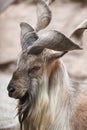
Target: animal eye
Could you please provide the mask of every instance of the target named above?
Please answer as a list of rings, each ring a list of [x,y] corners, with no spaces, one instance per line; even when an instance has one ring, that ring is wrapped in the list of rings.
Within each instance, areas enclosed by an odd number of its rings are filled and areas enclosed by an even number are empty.
[[[40,69],[40,66],[34,66],[34,67],[28,70],[28,73],[32,72],[37,71]]]

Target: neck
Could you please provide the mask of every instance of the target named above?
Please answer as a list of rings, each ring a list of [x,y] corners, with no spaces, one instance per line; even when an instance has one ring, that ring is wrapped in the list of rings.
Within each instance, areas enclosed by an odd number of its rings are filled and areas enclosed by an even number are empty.
[[[61,61],[60,64],[58,68],[59,69],[55,71],[53,80],[51,85],[53,86],[51,86],[50,95],[50,99],[51,109],[53,109],[52,112],[54,120],[52,125],[49,130],[53,129],[58,130],[58,129],[61,130],[70,130],[70,125],[69,125],[70,123],[69,122],[71,114],[70,115],[71,111],[71,104],[72,96],[74,91],[72,87],[71,82],[68,75],[65,67]],[[54,85],[55,83],[55,87]]]
[[[59,63],[57,68],[58,68],[51,76],[51,80],[49,82],[50,85],[49,86],[46,80],[46,82],[44,86],[41,86],[41,90],[38,96],[38,101],[37,99],[36,104],[33,110],[33,112],[31,116],[32,117],[26,120],[24,124],[25,124],[26,128],[23,130],[27,129],[25,130],[55,130],[70,130],[69,120],[70,120],[71,103],[71,99],[73,92],[73,88],[71,86],[70,80],[67,73],[65,68],[62,62]],[[48,86],[47,88],[47,84]]]

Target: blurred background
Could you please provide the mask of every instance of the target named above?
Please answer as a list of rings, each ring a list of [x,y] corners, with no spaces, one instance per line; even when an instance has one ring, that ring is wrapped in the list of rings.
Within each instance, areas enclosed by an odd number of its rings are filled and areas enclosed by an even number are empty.
[[[16,67],[17,59],[19,55],[21,50],[20,41],[20,22],[26,22],[33,26],[33,28],[36,24],[37,19],[36,14],[36,6],[35,1],[37,0],[0,0],[0,130],[15,130],[19,129],[17,115],[16,117],[17,112],[16,107],[17,101],[8,97],[7,88],[7,86]],[[69,36],[73,29],[78,25],[84,20],[87,19],[87,0],[55,0],[50,6],[50,8],[52,12],[52,20],[50,24],[45,30],[54,29],[55,29],[62,32],[63,33],[67,36]],[[87,80],[87,32],[85,32],[83,38],[83,47],[84,49],[80,51],[76,51],[70,52],[62,58],[67,68],[69,74],[73,80],[82,81],[86,82]]]

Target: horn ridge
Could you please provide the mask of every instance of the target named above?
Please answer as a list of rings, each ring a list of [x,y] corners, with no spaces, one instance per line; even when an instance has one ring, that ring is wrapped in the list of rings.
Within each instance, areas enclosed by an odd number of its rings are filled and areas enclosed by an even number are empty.
[[[51,12],[48,6],[43,0],[39,0],[39,2],[37,4],[37,20],[36,29],[34,30],[39,31],[47,27],[49,24],[51,20],[52,16]]]
[[[53,30],[49,31],[43,34],[40,38],[35,41],[35,43],[28,48],[28,53],[32,53],[36,54],[41,53],[44,49],[45,48],[51,49],[57,51],[69,51],[79,49],[77,50],[81,49],[80,46],[75,43],[63,34],[57,31]]]

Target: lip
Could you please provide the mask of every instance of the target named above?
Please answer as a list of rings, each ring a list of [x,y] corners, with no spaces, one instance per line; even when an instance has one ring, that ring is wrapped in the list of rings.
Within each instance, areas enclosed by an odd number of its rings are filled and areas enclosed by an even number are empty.
[[[13,94],[12,93],[8,93],[9,97],[13,97]]]
[[[13,95],[15,94],[9,93],[8,93],[9,97],[11,98],[20,99],[17,97]]]
[[[20,98],[16,93],[12,93],[8,92],[9,97],[17,99],[21,99]]]

